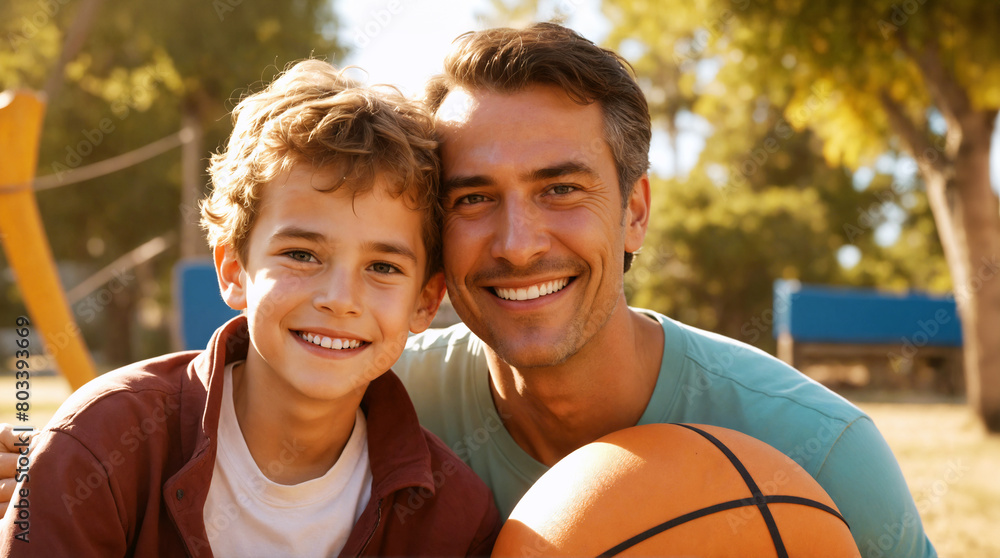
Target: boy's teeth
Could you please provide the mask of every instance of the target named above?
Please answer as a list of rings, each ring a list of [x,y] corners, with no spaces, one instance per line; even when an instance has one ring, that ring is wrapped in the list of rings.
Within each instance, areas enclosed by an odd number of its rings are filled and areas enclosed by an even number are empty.
[[[523,288],[500,288],[498,287],[494,289],[498,296],[506,300],[516,300],[518,301],[534,299],[557,292],[565,287],[569,281],[569,277],[556,280],[550,281]]]
[[[300,331],[299,336],[310,343],[326,348],[337,350],[348,349],[353,349],[362,345],[362,341],[354,339],[331,338],[310,333]]]

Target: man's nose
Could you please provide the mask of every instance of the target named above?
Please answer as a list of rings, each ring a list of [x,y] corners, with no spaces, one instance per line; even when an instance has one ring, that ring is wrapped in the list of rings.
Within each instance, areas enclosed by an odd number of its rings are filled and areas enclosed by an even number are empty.
[[[363,307],[361,302],[362,288],[362,279],[356,271],[344,266],[334,266],[319,279],[314,298],[314,307],[332,313],[338,316],[353,316],[360,315]]]
[[[520,267],[528,265],[550,249],[551,243],[545,224],[542,211],[529,200],[515,197],[505,199],[499,212],[491,254],[494,258],[507,260],[510,264]]]

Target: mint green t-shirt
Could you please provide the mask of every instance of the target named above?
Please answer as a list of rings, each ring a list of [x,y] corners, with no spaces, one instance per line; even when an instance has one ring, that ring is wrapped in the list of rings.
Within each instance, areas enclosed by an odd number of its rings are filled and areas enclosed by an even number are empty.
[[[775,358],[746,344],[681,324],[655,312],[637,309],[663,326],[665,344],[657,384],[639,424],[664,423],[697,423],[731,428],[764,441],[794,459],[822,485],[847,520],[863,557],[937,556],[923,530],[919,515],[895,458],[870,418],[854,405]],[[433,330],[411,337],[399,362],[392,368],[405,383],[422,425],[438,436],[486,482],[493,492],[502,517],[507,517],[522,495],[548,468],[521,449],[506,429],[492,401],[484,343],[460,323],[448,329]]]

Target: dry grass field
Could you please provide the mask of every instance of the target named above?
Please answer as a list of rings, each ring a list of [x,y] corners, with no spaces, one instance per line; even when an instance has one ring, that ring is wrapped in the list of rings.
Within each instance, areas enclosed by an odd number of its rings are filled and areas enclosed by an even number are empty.
[[[922,402],[888,401],[889,397],[852,396],[858,405],[871,415],[895,452],[921,514],[928,534],[943,558],[1000,558],[1000,436],[988,436],[968,406],[955,402],[927,401]],[[61,377],[33,377],[32,383],[30,424],[39,429],[52,415],[71,390]],[[0,377],[0,394],[6,394],[7,401],[0,401],[0,422],[14,422],[14,377]]]

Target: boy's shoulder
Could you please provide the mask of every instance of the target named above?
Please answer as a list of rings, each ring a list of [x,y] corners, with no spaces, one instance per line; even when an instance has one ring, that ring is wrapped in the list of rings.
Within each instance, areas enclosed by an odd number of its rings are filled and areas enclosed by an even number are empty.
[[[401,382],[391,370],[370,383],[363,406],[368,417],[369,435],[369,451],[373,476],[373,495],[389,498],[380,552],[384,554],[405,554],[422,550],[430,554],[454,555],[488,554],[501,523],[489,488],[441,439],[418,424],[416,414]]]
[[[191,412],[197,405],[182,405],[182,401],[200,400],[204,402],[208,385],[190,364],[202,353],[198,351],[186,351],[143,360],[106,373],[92,380],[77,390],[66,399],[47,426],[47,430],[69,434],[86,445],[120,441],[137,426],[142,430],[164,430],[165,423],[178,419],[182,407]]]

